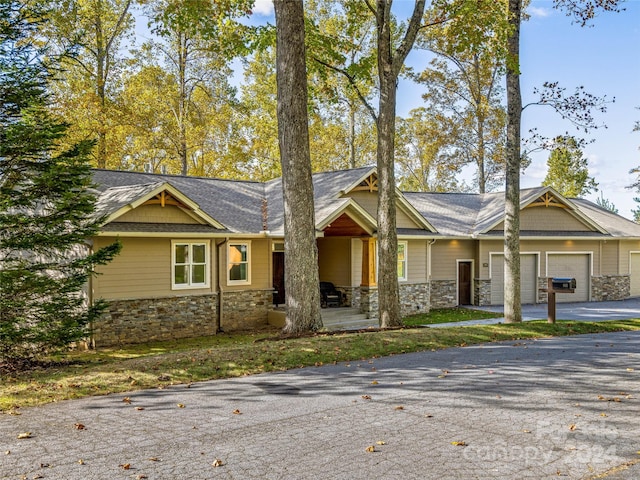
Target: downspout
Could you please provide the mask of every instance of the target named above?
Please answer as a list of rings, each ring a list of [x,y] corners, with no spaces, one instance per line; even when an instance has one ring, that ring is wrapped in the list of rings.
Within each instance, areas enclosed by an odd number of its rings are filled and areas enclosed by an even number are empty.
[[[223,312],[223,294],[222,285],[221,262],[221,258],[220,247],[224,246],[228,242],[229,238],[227,237],[222,242],[216,243],[217,265],[218,263],[217,274],[217,292],[218,296],[216,322],[216,333],[224,333],[221,324],[221,320]]]

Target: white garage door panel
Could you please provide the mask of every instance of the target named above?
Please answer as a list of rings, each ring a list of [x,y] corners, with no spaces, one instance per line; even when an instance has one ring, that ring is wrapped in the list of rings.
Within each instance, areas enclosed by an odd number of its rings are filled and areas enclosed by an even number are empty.
[[[532,254],[524,254],[520,256],[521,264],[521,303],[528,304],[536,303],[537,295],[537,268],[536,255]],[[491,255],[491,304],[496,305],[504,304],[504,255]]]
[[[562,277],[575,278],[577,283],[577,287],[574,294],[556,294],[556,302],[568,302],[589,301],[590,281],[590,256],[587,254],[548,254],[548,269],[547,267],[548,276],[555,277]]]
[[[640,296],[640,253],[630,253],[630,294],[632,297],[636,297]]]

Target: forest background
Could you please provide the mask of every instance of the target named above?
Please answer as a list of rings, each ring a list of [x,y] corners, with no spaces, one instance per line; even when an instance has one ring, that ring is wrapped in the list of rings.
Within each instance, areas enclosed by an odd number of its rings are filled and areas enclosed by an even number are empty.
[[[71,125],[69,142],[98,137],[93,162],[100,167],[266,181],[280,175],[275,96],[275,42],[273,9],[270,1],[191,2],[205,8],[198,16],[187,15],[174,7],[183,3],[159,0],[134,3],[128,0],[67,0],[59,2],[54,21],[40,33],[53,53],[69,53],[58,82],[52,83],[56,109]],[[447,37],[447,25],[427,30],[411,53],[398,88],[397,178],[403,190],[490,191],[505,189],[502,174],[504,135],[504,93],[502,67],[489,50],[481,57],[459,51],[457,39]],[[527,8],[530,19],[522,24],[522,63],[524,104],[537,101],[533,89],[554,80],[570,92],[579,86],[606,99],[606,113],[599,114],[598,121],[609,126],[591,133],[581,147],[600,190],[591,192],[586,198],[605,198],[631,219],[637,193],[628,187],[637,180],[631,170],[638,165],[640,134],[632,131],[640,115],[639,54],[635,47],[640,44],[640,1],[625,2],[623,13],[602,14],[592,28],[579,28],[547,1],[533,0]],[[308,30],[309,103],[312,165],[315,172],[375,164],[375,125],[357,95],[371,100],[376,94],[374,19],[365,13],[357,15],[358,2],[306,1]],[[584,135],[544,106],[530,107],[523,114],[523,135],[535,127],[545,139],[525,146],[530,164],[523,172],[522,188],[539,185],[546,175],[549,152],[540,150],[540,142],[549,147],[556,135]],[[400,23],[409,17],[414,2],[394,1],[394,11]],[[473,73],[481,88],[474,91],[463,79]],[[360,22],[347,22],[346,13],[355,14]],[[206,11],[205,5],[220,5],[220,10]],[[478,112],[487,113],[479,123]],[[81,45],[69,51],[67,45]]]

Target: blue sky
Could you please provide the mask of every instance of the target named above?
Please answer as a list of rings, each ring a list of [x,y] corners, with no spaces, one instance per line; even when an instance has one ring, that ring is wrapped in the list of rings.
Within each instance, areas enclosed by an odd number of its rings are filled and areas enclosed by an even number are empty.
[[[621,215],[631,218],[631,210],[637,206],[633,199],[640,194],[626,188],[635,180],[628,170],[640,165],[640,132],[632,132],[634,123],[640,120],[640,58],[640,0],[629,0],[624,3],[625,11],[620,13],[602,13],[592,23],[592,27],[579,27],[560,11],[554,9],[552,0],[532,0],[528,11],[532,17],[521,26],[521,81],[524,105],[533,100],[532,90],[546,81],[557,81],[570,92],[582,85],[588,92],[615,100],[604,114],[597,114],[598,121],[608,126],[590,133],[595,142],[584,147],[584,155],[589,161],[589,171],[599,184],[600,191],[588,196],[593,202],[601,194],[616,205]],[[549,107],[528,107],[523,114],[523,136],[530,128],[537,127],[542,133],[552,137],[567,132],[578,134],[571,125],[563,121]],[[410,82],[401,80],[398,91],[398,116],[406,116],[410,110],[422,105],[421,88]],[[540,185],[546,174],[547,151],[532,155],[532,163],[522,176],[522,188]],[[271,0],[258,0],[254,9],[256,20],[262,16],[274,20]],[[414,0],[395,0],[394,9],[401,20],[407,19],[413,8]],[[416,50],[411,53],[406,63],[416,68],[424,67],[429,59],[428,54]]]

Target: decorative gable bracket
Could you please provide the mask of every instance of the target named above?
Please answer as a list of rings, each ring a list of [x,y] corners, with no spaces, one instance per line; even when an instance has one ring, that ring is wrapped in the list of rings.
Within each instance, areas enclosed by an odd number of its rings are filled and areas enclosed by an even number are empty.
[[[169,205],[178,207],[188,209],[189,207],[177,199],[164,189],[153,197],[144,202],[143,205],[159,205],[162,207]]]
[[[378,179],[376,173],[372,173],[364,179],[355,187],[350,191],[364,191],[371,192],[378,191]]]
[[[534,201],[529,204],[525,206],[525,208],[536,207],[547,207],[545,208],[554,207],[567,209],[568,207],[566,204],[562,203],[550,192],[546,192],[546,193]]]

